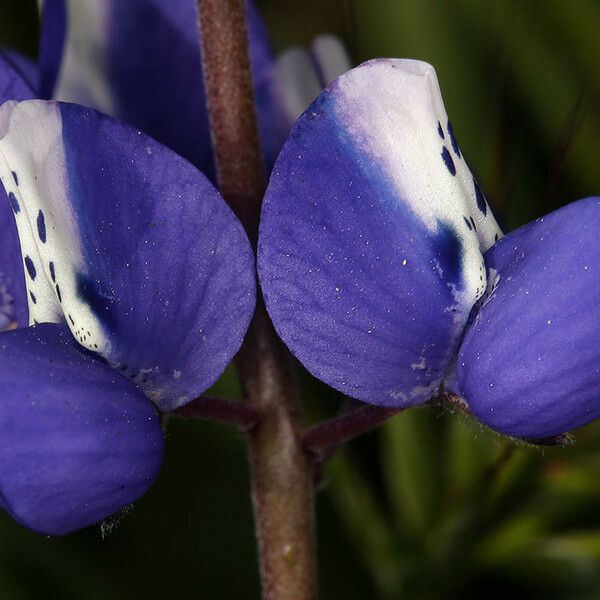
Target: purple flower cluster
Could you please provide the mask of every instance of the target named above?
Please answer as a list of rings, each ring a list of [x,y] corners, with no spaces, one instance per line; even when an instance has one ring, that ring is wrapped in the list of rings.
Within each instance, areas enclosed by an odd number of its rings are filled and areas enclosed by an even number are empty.
[[[103,519],[138,498],[156,480],[164,449],[159,413],[187,404],[215,382],[240,347],[255,306],[255,258],[243,228],[211,183],[213,168],[202,80],[196,0],[45,0],[39,64],[35,66],[8,52],[0,57],[0,169],[4,198],[0,205],[0,505],[24,525],[46,534],[63,534]],[[267,169],[274,165],[263,207],[258,248],[258,273],[267,309],[282,340],[313,375],[350,396],[375,405],[406,407],[426,402],[445,388],[460,394],[480,421],[506,434],[533,438],[558,434],[600,417],[600,244],[600,198],[584,199],[505,236],[464,160],[445,110],[433,68],[415,60],[374,60],[350,71],[342,46],[331,37],[317,39],[310,52],[294,49],[275,59],[256,9],[248,2],[250,48],[260,132]]]

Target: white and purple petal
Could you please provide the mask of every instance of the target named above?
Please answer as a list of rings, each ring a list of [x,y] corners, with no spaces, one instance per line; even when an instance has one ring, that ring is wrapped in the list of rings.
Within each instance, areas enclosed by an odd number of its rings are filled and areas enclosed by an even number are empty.
[[[314,40],[310,51],[296,46],[285,51],[265,71],[265,75],[258,83],[256,90],[260,139],[267,166],[271,168],[294,123],[324,88],[334,79],[351,68],[351,62],[343,45],[336,37],[329,35],[321,35]]]
[[[42,85],[43,97],[84,104],[125,120],[173,149],[210,175],[213,169],[208,123],[202,77],[197,0],[50,0],[44,4],[41,51]],[[261,81],[271,61],[271,52],[265,29],[257,10],[249,0],[247,4],[251,59],[255,84]]]
[[[19,211],[20,207],[14,194],[8,198],[3,189],[0,185],[0,331],[28,326],[28,305],[23,266],[18,236],[12,211]]]
[[[253,311],[255,296],[253,255],[242,226],[207,179],[184,159],[140,132],[89,109],[74,105],[40,101],[5,104],[0,110],[0,172],[4,186],[18,201],[21,209],[16,215],[29,299],[30,322],[66,322],[81,345],[102,355],[108,362],[135,381],[162,409],[167,410],[193,399],[216,380],[240,346]]]
[[[457,147],[443,104],[433,68],[425,63],[403,60],[377,60],[366,63],[340,77],[325,90],[297,122],[275,166],[263,206],[259,244],[259,275],[269,313],[279,334],[299,360],[319,379],[356,398],[379,405],[405,406],[427,401],[436,391],[456,352],[462,331],[473,306],[486,287],[483,253],[501,233]]]
[[[153,405],[130,380],[120,375],[98,358],[78,346],[65,326],[46,324],[0,334],[0,487],[0,505],[23,525],[47,535],[61,535],[97,522],[120,510],[141,496],[154,482],[162,462],[163,438],[159,418]]]
[[[600,197],[595,197],[573,203],[510,233],[487,252],[485,258],[492,286],[462,343],[457,365],[459,387],[471,410],[483,423],[506,434],[530,438],[542,438],[566,432],[600,417],[600,245],[597,240],[600,229]]]
[[[14,193],[6,193],[2,185],[0,187],[0,331],[26,326],[28,322],[28,310],[23,267],[18,236],[13,213],[18,213],[21,209],[19,202]],[[3,51],[0,55],[0,105],[9,100],[23,100],[33,98],[34,94],[33,90],[14,65],[14,58]],[[11,185],[18,185],[18,180],[15,173],[12,177]]]

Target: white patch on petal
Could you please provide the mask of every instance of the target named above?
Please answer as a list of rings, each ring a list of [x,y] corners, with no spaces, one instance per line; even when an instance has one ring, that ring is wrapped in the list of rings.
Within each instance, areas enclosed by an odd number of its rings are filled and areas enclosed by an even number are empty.
[[[274,87],[281,96],[282,105],[289,123],[293,123],[306,109],[309,105],[318,95],[322,88],[320,80],[308,53],[300,48],[291,48],[283,53],[278,57],[274,66]]]
[[[495,293],[498,286],[500,280],[500,276],[497,271],[497,270],[493,268],[489,270],[487,278],[487,287],[484,293],[478,302],[477,309],[477,314],[476,319],[479,320],[480,313],[479,312],[485,305],[495,298]],[[530,294],[526,289],[524,294]]]
[[[38,322],[67,322],[75,338],[86,348],[104,354],[109,350],[101,324],[89,305],[79,297],[77,275],[87,275],[83,258],[78,226],[72,209],[62,134],[62,121],[57,104],[34,100],[17,103],[6,103],[0,109],[0,177],[7,193],[13,193],[18,201],[19,209],[15,216],[24,262],[31,324]],[[40,219],[44,220],[44,227],[40,229]],[[40,232],[45,230],[45,242]],[[32,278],[31,264],[36,276]],[[17,174],[18,185],[12,174]]]
[[[28,181],[36,187],[38,182],[34,175],[28,177],[21,175],[21,171],[35,172],[36,155],[26,152],[21,161],[15,160],[9,146],[3,142],[10,138],[15,114],[19,109],[19,104],[13,101],[4,104],[0,109],[0,163],[0,178],[7,195],[14,194],[18,208],[17,213],[13,210],[17,227],[24,267],[30,325],[40,322],[62,322],[63,316],[54,289],[44,275],[43,265],[44,261],[39,252],[27,205],[23,198],[30,196]],[[43,131],[45,140],[55,140],[54,131],[49,127]],[[27,132],[23,132],[22,142],[27,145],[30,141]],[[34,145],[34,152],[41,149],[44,144],[40,138],[40,144]],[[12,172],[18,173],[19,186],[15,181]],[[30,273],[36,274],[34,279]],[[29,270],[25,267],[29,264]]]
[[[67,30],[64,51],[53,97],[58,100],[74,102],[95,108],[109,114],[114,114],[114,103],[110,91],[106,53],[109,46],[109,12],[112,3],[107,1],[89,0],[66,0]]]
[[[435,381],[437,382],[433,382],[427,386],[419,386],[412,388],[410,392],[410,396],[411,400],[423,401],[427,401],[434,397],[437,394],[439,386],[439,382]]]
[[[326,85],[337,77],[351,68],[350,60],[344,46],[340,40],[334,36],[328,35],[322,35],[315,38],[309,51],[298,47],[290,48],[279,55],[272,66],[270,74],[272,87],[279,100],[279,104],[289,128],[296,121],[315,99]]]
[[[484,217],[477,207],[473,177],[460,153],[454,151],[448,121],[435,71],[430,64],[413,60],[390,59],[370,61],[340,77],[336,83],[342,93],[336,94],[336,108],[340,121],[355,139],[364,154],[368,156],[384,170],[396,187],[399,198],[408,205],[433,233],[439,221],[453,225],[456,231],[468,231],[463,218],[473,216],[477,226],[478,245],[485,251],[494,244],[494,234],[502,234],[490,210]],[[456,170],[456,174],[452,175],[442,156],[445,147]]]
[[[340,77],[335,83],[334,105],[338,121],[354,140],[367,175],[383,171],[396,192],[397,201],[405,204],[433,235],[437,234],[441,222],[458,236],[463,250],[462,269],[463,291],[451,290],[457,303],[448,310],[457,311],[453,318],[459,328],[463,326],[471,307],[486,290],[486,276],[482,255],[502,234],[489,208],[484,215],[477,205],[475,182],[453,137],[434,68],[421,61],[391,59],[370,61]],[[443,280],[444,274],[437,262],[434,266]]]
[[[408,402],[408,396],[404,393],[405,392],[392,390],[388,392],[389,397],[395,401]]]
[[[319,69],[321,81],[321,87],[325,87],[335,79],[347,71],[351,70],[352,65],[345,47],[341,41],[336,37],[332,35],[321,35],[314,38],[311,48],[314,60]]]
[[[412,363],[411,365],[411,369],[416,370],[425,370],[426,368],[425,356],[420,356],[419,361],[418,363]]]

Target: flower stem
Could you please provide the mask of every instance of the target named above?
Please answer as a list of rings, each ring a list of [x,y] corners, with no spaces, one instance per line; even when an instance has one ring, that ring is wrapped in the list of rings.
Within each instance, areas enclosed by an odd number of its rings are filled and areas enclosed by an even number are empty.
[[[252,243],[256,244],[261,203],[266,184],[263,162],[260,149],[249,55],[244,0],[198,0],[200,18],[203,70],[218,185],[222,194],[244,225]]]
[[[324,467],[343,444],[364,433],[373,429],[403,409],[367,405],[360,402],[349,399],[338,415],[331,419],[320,422],[305,430],[302,437],[302,442],[305,449],[312,455],[315,486],[319,487],[321,483]]]
[[[262,421],[248,435],[252,478],[252,496],[259,550],[261,576],[265,600],[313,600],[317,597],[316,584],[314,525],[314,491],[312,461],[301,443],[301,414],[293,363],[283,345],[275,333],[263,305],[260,301],[245,342],[240,352],[238,365],[247,396],[262,415]]]
[[[306,431],[303,436],[303,444],[307,450],[317,455],[327,453],[331,450],[361,434],[371,430],[403,409],[367,405],[361,403],[329,420],[316,424]]]
[[[259,417],[258,411],[251,406],[244,402],[208,396],[201,396],[172,412],[171,414],[182,417],[206,419],[237,426],[244,431],[249,431],[258,423]]]
[[[316,582],[312,469],[310,457],[301,444],[302,417],[292,358],[277,336],[267,314],[260,293],[255,314],[237,359],[237,365],[246,398],[260,416],[259,422],[248,434],[253,501],[264,600],[312,600],[316,598]],[[203,67],[218,181],[221,192],[243,223],[253,244],[257,241],[259,215],[265,180],[258,138],[248,51],[244,0],[198,0],[202,37]]]

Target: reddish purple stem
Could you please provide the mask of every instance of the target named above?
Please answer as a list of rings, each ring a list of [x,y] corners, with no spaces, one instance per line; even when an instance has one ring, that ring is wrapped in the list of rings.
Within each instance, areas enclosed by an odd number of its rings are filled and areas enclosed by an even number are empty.
[[[361,404],[359,406],[330,420],[319,423],[308,429],[304,434],[302,440],[304,446],[307,450],[316,455],[326,454],[355,437],[372,429],[404,409],[381,407]]]
[[[172,414],[184,417],[206,419],[228,424],[234,425],[245,431],[251,430],[259,421],[259,415],[257,410],[246,402],[225,399],[207,396],[202,396],[187,404],[177,409]]]

